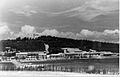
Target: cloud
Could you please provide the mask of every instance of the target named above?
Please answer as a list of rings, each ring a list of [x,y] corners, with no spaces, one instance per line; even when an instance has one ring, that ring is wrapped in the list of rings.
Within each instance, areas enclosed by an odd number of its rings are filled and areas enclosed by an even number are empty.
[[[38,34],[40,35],[39,36],[45,35],[49,35],[59,37],[69,38],[76,39],[83,39],[94,40],[101,41],[114,42],[118,42],[119,40],[119,30],[118,29],[112,30],[107,30],[107,29],[102,32],[95,31],[91,31],[86,29],[82,29],[80,32],[80,33],[66,32],[60,32],[55,29],[50,29],[52,30],[46,29],[42,32]]]
[[[17,34],[15,35],[18,37],[32,37],[35,32],[36,34],[36,30],[34,26],[29,25],[25,25],[21,27],[21,31]]]
[[[1,25],[0,23],[0,40],[5,39],[11,38],[14,32],[10,30],[8,26],[6,25],[1,24],[3,25]]]
[[[85,36],[88,37],[86,36],[91,36],[95,34],[96,32],[93,31],[93,32],[86,29],[83,29],[80,33]]]
[[[113,30],[109,30],[107,29],[102,32],[95,31],[91,31],[87,29],[82,29],[79,33],[67,32],[59,32],[58,30],[54,29],[46,29],[39,33],[38,34],[35,28],[35,27],[28,25],[24,25],[26,26],[21,27],[21,32],[18,33],[20,34],[16,34],[17,36],[24,37],[33,37],[38,36],[36,37],[45,35],[48,36],[48,35],[52,36],[61,37],[68,38],[77,39],[81,39],[96,40],[101,41],[114,42],[118,42],[119,40],[119,30],[117,29]]]
[[[119,30],[118,29],[112,30],[107,30],[107,29],[102,32],[95,31],[91,31],[86,29],[84,29],[80,32],[79,36],[80,35],[84,38],[86,38],[92,40],[96,40],[105,41],[114,42],[118,42],[119,40]]]
[[[119,30],[117,29],[113,30],[104,30],[104,33],[109,34],[118,34],[119,32]]]
[[[60,33],[55,29],[45,29],[44,27],[44,31],[42,27],[41,26],[41,30],[43,30],[43,31],[39,33],[36,31],[36,27],[29,25],[25,25],[21,27],[21,31],[20,32],[15,34],[17,38],[18,37],[29,37],[40,36],[45,35],[56,36]]]
[[[39,34],[42,35],[47,35],[56,36],[60,33],[55,29],[50,29],[52,30],[48,29],[46,29],[41,33]]]
[[[61,37],[68,38],[77,39],[77,37],[75,33],[71,32],[60,32],[58,36]]]
[[[97,16],[102,15],[106,15],[112,13],[114,13],[115,10],[119,10],[118,5],[119,7],[118,1],[120,0],[82,0],[78,1],[75,1],[80,3],[80,5],[78,6],[73,8],[72,6],[70,10],[56,12],[52,12],[49,10],[56,9],[56,10],[60,9],[55,7],[61,6],[61,8],[63,3],[60,5],[56,6],[55,4],[54,7],[47,5],[49,6],[46,6],[46,9],[48,9],[48,11],[44,9],[43,11],[42,7],[45,7],[45,6],[41,4],[41,8],[39,5],[39,8],[37,4],[35,8],[35,5],[34,7],[31,5],[26,4],[25,6],[15,8],[11,9],[10,10],[10,11],[15,13],[18,14],[27,16],[31,16],[37,13],[41,13],[47,15],[47,16],[51,16],[64,15],[70,17],[78,17],[83,20],[88,21],[90,21]],[[68,4],[70,7],[71,3],[70,4],[68,0],[66,3],[67,3],[66,8]],[[54,0],[52,4],[55,3]],[[58,1],[61,2],[63,1]]]
[[[9,11],[14,13],[16,14],[25,15],[23,16],[28,16],[28,17],[33,15],[34,14],[39,13],[35,10],[36,9],[31,6],[27,5],[26,6],[22,6],[24,7],[10,9]]]
[[[24,25],[26,26],[21,27],[21,32],[23,33],[30,34],[35,32],[35,30],[36,32],[35,27],[28,25]]]
[[[6,34],[11,31],[10,30],[8,27],[8,26],[4,25],[6,26],[1,26],[0,29],[0,35]]]
[[[116,13],[116,10],[119,10],[119,6],[118,1],[120,0],[85,0],[85,2],[81,5],[79,7],[73,8],[69,10],[64,11],[56,13],[53,13],[59,15],[64,15],[70,17],[77,17],[83,20],[88,21],[93,21],[91,20],[100,15],[107,15],[112,13],[112,14]]]
[[[118,6],[120,6],[118,4],[119,0],[90,0],[92,1],[88,3],[91,7],[95,8],[106,11],[117,10],[118,10]]]
[[[2,25],[4,26],[0,26],[0,39],[5,39],[6,37],[6,39],[10,38],[23,37],[32,37],[32,38],[36,36],[37,34],[37,38],[39,36],[45,35],[48,36],[48,35],[52,36],[61,37],[67,38],[78,39],[83,39],[94,40],[101,41],[114,42],[118,42],[119,40],[119,30],[117,29],[113,30],[109,30],[107,29],[102,32],[95,31],[91,31],[87,29],[82,29],[79,33],[67,32],[59,32],[58,30],[54,29],[46,29],[39,33],[37,32],[35,27],[30,25],[25,25],[21,27],[21,31],[19,33],[15,33],[9,29],[10,28],[6,25]]]

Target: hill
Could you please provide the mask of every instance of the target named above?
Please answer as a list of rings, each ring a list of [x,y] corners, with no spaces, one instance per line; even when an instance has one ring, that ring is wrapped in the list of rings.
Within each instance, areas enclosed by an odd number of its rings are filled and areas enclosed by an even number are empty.
[[[33,39],[31,38],[21,38],[19,37],[13,40],[2,40],[0,43],[0,47],[1,45],[0,49],[4,51],[5,49],[5,47],[9,47],[14,48],[23,52],[24,52],[28,51],[26,52],[33,51],[31,52],[38,51],[44,51],[45,49],[44,43],[49,45],[50,46],[49,50],[51,54],[52,53],[64,52],[60,49],[63,48],[67,48],[65,47],[72,48],[78,48],[82,50],[88,51],[89,49],[93,49],[99,51],[106,51],[117,52],[118,54],[119,50],[119,44],[115,43],[101,42],[97,41],[83,40],[78,40],[67,38],[56,37],[50,36],[41,36]]]

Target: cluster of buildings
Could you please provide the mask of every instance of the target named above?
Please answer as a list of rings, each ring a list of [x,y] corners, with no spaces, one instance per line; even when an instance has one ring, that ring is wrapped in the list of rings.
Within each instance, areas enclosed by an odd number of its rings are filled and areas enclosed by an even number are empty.
[[[65,53],[51,54],[48,55],[49,51],[48,52],[49,46],[47,45],[45,45],[45,51],[33,52],[24,52],[16,51],[15,49],[11,51],[9,49],[11,48],[7,48],[8,50],[2,53],[1,51],[0,56],[0,60],[5,61],[11,61],[13,59],[20,61],[37,61],[52,60],[67,59],[81,59],[96,58],[100,58],[98,59],[104,58],[108,58],[112,57],[114,58],[119,57],[119,53],[105,52],[98,52],[95,50],[90,49],[89,52],[81,50],[78,48],[61,48],[64,52]],[[2,56],[7,53],[11,54],[14,53],[15,53],[15,56],[10,56],[12,57],[6,56]]]

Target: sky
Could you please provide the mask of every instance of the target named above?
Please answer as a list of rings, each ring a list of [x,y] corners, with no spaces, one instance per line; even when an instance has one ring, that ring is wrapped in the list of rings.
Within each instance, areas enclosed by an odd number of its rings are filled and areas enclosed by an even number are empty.
[[[0,0],[0,40],[6,39],[10,39],[18,37],[33,37],[33,34],[36,34],[36,36],[49,35],[53,36],[69,38],[78,39],[83,39],[94,40],[112,42],[118,42],[119,40],[119,0]]]

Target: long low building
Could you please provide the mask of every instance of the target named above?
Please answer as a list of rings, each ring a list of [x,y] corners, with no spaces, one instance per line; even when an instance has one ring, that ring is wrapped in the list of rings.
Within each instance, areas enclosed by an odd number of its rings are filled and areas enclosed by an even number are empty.
[[[41,59],[46,59],[47,57],[47,55],[43,52],[19,52],[21,53],[16,53],[16,57],[18,57],[18,59],[19,59],[23,58],[24,60],[24,58],[28,60],[32,60],[36,59],[40,60]]]
[[[93,52],[79,51],[76,50],[75,52],[68,52],[64,53],[52,54],[47,55],[45,52],[26,52],[16,53],[16,58],[17,56],[19,60],[47,60],[52,59],[50,60],[64,59],[75,59],[90,58],[104,58],[102,57],[106,58],[117,57],[116,55],[118,54],[114,54],[109,52],[99,52],[93,51],[95,52],[91,51]]]

